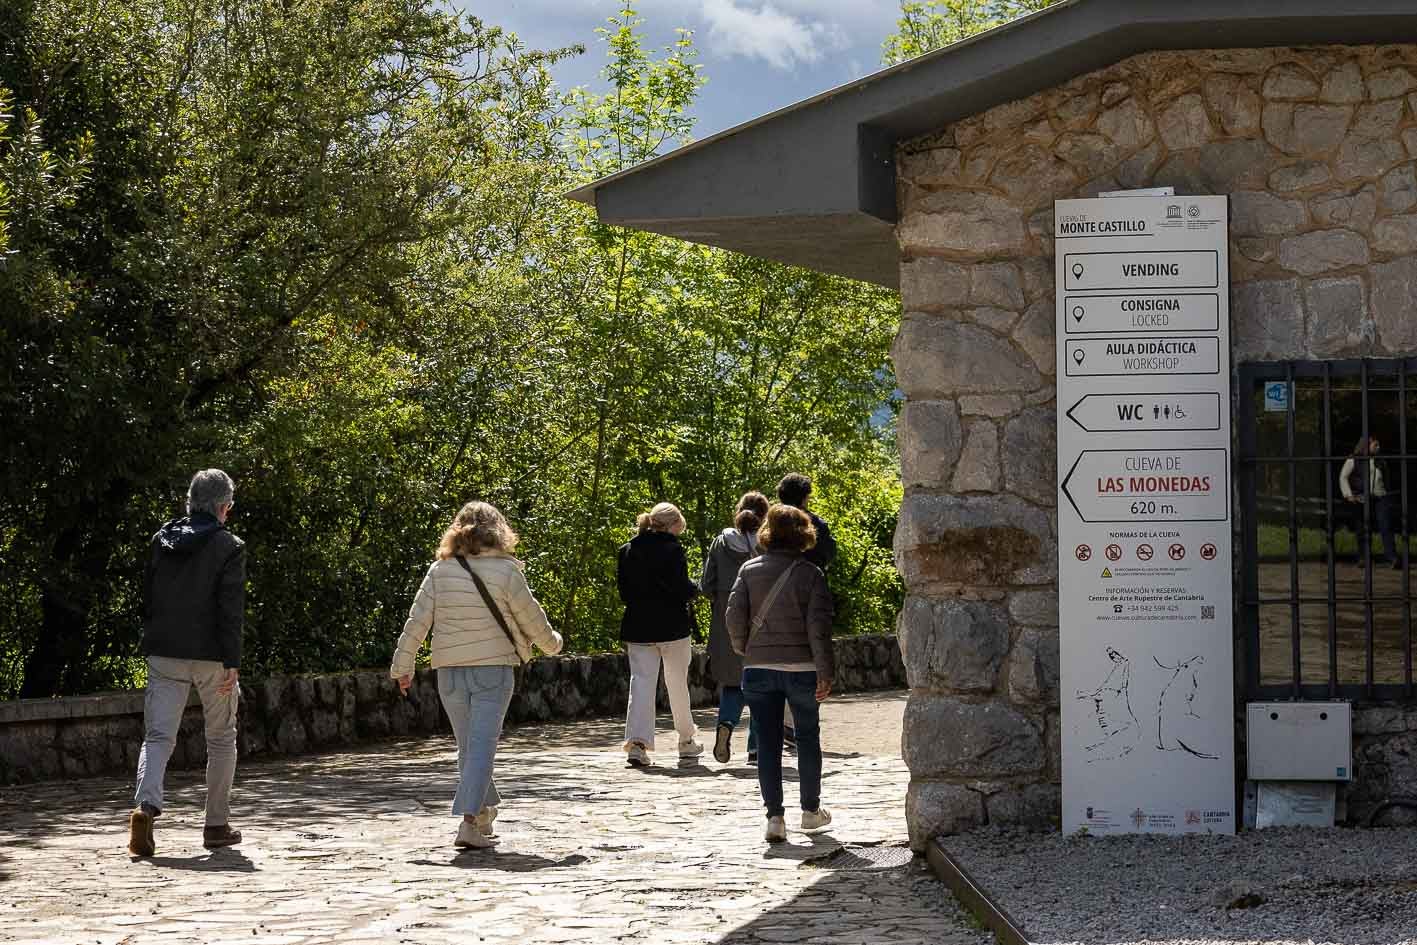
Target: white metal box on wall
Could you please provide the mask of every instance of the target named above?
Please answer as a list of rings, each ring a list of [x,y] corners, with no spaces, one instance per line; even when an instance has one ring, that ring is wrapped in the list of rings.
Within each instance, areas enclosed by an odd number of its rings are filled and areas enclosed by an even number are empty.
[[[1352,779],[1352,729],[1350,704],[1340,702],[1271,702],[1247,704],[1247,737],[1248,777],[1252,780],[1347,781]]]

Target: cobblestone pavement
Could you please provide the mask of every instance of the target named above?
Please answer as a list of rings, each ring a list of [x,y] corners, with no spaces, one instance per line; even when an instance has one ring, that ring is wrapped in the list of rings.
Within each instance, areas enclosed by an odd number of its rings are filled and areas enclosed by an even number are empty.
[[[679,768],[675,759],[645,771],[627,769],[617,748],[621,728],[614,720],[509,729],[497,765],[504,802],[496,851],[459,852],[451,843],[456,821],[447,813],[454,787],[451,740],[406,741],[324,756],[240,766],[232,822],[246,833],[242,846],[208,854],[200,845],[201,773],[171,773],[167,809],[159,820],[157,857],[135,861],[125,852],[128,779],[94,779],[9,789],[0,798],[0,941],[62,943],[281,943],[378,941],[385,943],[794,943],[987,943],[937,882],[906,854],[902,805],[908,777],[898,751],[903,692],[833,699],[824,712],[826,763],[823,797],[837,821],[813,839],[790,829],[789,844],[767,848],[753,769],[743,766],[741,735],[734,762]],[[843,869],[875,858],[899,862],[889,868]],[[713,716],[699,716],[707,737]]]

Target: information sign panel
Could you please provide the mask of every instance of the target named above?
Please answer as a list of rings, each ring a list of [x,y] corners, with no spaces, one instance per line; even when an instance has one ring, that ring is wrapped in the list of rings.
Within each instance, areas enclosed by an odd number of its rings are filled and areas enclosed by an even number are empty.
[[[1128,196],[1056,202],[1059,573],[1064,830],[1131,834],[1235,831],[1233,716],[1229,330],[1226,197]]]

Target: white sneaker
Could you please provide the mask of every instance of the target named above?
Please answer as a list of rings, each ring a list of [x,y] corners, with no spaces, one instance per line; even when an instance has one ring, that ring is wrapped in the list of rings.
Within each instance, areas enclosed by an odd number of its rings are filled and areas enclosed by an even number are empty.
[[[498,815],[498,808],[495,806],[487,806],[476,816],[476,825],[483,835],[489,838],[495,837],[495,830],[493,823]]]
[[[647,767],[651,762],[647,751],[643,745],[637,743],[630,746],[627,752],[627,762],[630,767]]]
[[[697,759],[704,753],[704,746],[696,740],[685,743],[681,743],[679,747],[679,757],[681,761]]]
[[[824,807],[819,807],[817,811],[803,811],[801,819],[801,829],[808,832],[818,830],[830,824],[832,820],[830,812]]]
[[[786,841],[787,835],[784,817],[769,817],[765,836],[765,840],[769,843],[780,843]]]
[[[490,848],[496,845],[497,841],[485,835],[476,824],[464,820],[459,825],[455,841],[455,846],[477,849],[483,849]]]

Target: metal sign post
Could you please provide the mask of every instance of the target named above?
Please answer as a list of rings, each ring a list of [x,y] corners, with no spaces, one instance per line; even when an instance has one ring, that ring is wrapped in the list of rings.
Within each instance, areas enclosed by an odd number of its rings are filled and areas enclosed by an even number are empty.
[[[1063,830],[1131,834],[1235,831],[1230,454],[1231,432],[1226,197],[1131,196],[1055,202],[1056,260]]]

